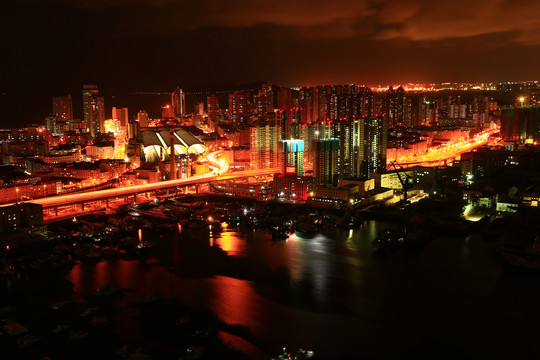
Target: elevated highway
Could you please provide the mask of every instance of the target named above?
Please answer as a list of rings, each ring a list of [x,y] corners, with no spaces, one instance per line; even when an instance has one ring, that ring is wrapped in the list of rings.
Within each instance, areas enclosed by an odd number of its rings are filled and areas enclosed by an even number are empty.
[[[76,205],[80,204],[84,211],[84,204],[90,202],[120,198],[128,198],[133,196],[136,201],[136,195],[164,190],[176,189],[187,186],[207,183],[213,181],[224,180],[247,177],[271,175],[280,172],[280,168],[275,168],[260,170],[250,170],[234,172],[224,175],[228,170],[228,165],[216,158],[218,151],[208,154],[207,159],[211,164],[211,172],[182,179],[171,180],[154,183],[131,186],[127,187],[93,191],[73,194],[60,195],[32,200],[31,202],[42,205],[44,210],[56,208],[71,205]]]

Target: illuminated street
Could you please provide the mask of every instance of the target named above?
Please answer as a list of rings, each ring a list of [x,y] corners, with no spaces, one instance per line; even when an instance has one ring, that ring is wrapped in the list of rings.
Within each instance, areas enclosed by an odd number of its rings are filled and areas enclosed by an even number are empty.
[[[400,157],[397,162],[403,168],[411,167],[417,165],[430,166],[443,165],[447,162],[457,158],[457,157],[463,153],[471,151],[481,146],[488,144],[491,136],[499,132],[500,127],[495,125],[490,128],[490,129],[482,131],[471,139],[464,139],[460,141],[447,143],[447,144],[435,147],[429,149],[427,153],[419,154],[408,157]]]
[[[469,358],[539,359],[540,201],[540,1],[416,1],[337,1],[3,0],[0,99],[0,347],[5,359],[30,359],[289,360]]]

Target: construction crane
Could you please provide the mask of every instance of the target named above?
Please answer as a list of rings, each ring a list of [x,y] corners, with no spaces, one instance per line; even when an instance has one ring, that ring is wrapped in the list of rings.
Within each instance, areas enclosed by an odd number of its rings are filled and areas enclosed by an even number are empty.
[[[396,171],[400,182],[403,188],[404,194],[404,198],[401,202],[400,208],[403,209],[408,205],[407,193],[410,188],[411,184],[410,185],[409,181],[411,177],[407,172],[402,171],[400,165],[394,160],[391,164]],[[400,172],[404,172],[404,179],[401,177]],[[399,166],[399,170],[398,168],[397,166]]]

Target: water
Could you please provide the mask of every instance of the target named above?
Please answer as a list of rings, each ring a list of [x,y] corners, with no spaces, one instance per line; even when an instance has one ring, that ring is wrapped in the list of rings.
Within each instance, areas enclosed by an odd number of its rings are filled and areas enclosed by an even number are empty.
[[[209,309],[225,322],[249,327],[250,337],[244,338],[221,331],[220,337],[227,343],[247,354],[249,358],[264,359],[270,354],[277,354],[283,346],[293,349],[300,347],[313,349],[324,358],[337,359],[403,357],[409,355],[417,357],[455,357],[484,356],[517,358],[539,356],[540,348],[537,344],[540,294],[540,275],[533,271],[505,267],[502,261],[490,253],[491,244],[473,236],[465,238],[439,237],[417,252],[397,252],[384,256],[374,255],[371,243],[379,230],[390,225],[374,221],[366,221],[356,230],[334,229],[309,237],[296,233],[284,241],[274,242],[267,230],[240,229],[227,225],[221,230],[184,228],[179,231],[161,236],[158,247],[146,264],[135,261],[106,261],[95,264],[79,263],[65,276],[73,285],[73,300],[84,302],[84,296],[98,287],[112,284],[135,291],[126,301],[142,294],[158,294],[167,298],[176,298],[186,304]],[[127,315],[117,322],[124,340],[137,340],[140,336],[136,322]],[[158,235],[142,233],[143,240]]]

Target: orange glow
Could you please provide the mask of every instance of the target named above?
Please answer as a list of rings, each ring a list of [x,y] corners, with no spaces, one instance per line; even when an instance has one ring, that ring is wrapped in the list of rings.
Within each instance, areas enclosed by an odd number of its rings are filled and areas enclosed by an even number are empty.
[[[398,161],[401,168],[406,168],[417,165],[421,165],[426,166],[442,164],[446,161],[458,158],[462,153],[470,151],[480,146],[487,144],[489,140],[489,136],[499,131],[499,126],[493,126],[493,127],[478,134],[471,139],[463,139],[459,141],[454,141],[442,146],[438,146],[430,148],[425,153],[399,157]]]
[[[251,329],[262,325],[257,322],[256,311],[246,311],[246,309],[253,309],[252,303],[255,297],[253,295],[254,291],[249,281],[234,279],[234,278],[218,276],[219,281],[214,282],[214,293],[216,312],[223,316],[223,321],[230,323],[236,323],[245,324]],[[264,311],[261,307],[260,311]]]
[[[142,229],[139,228],[138,230],[138,234],[139,242],[143,241],[142,240]]]
[[[9,250],[10,248],[10,246],[8,244],[6,247],[6,250]]]

